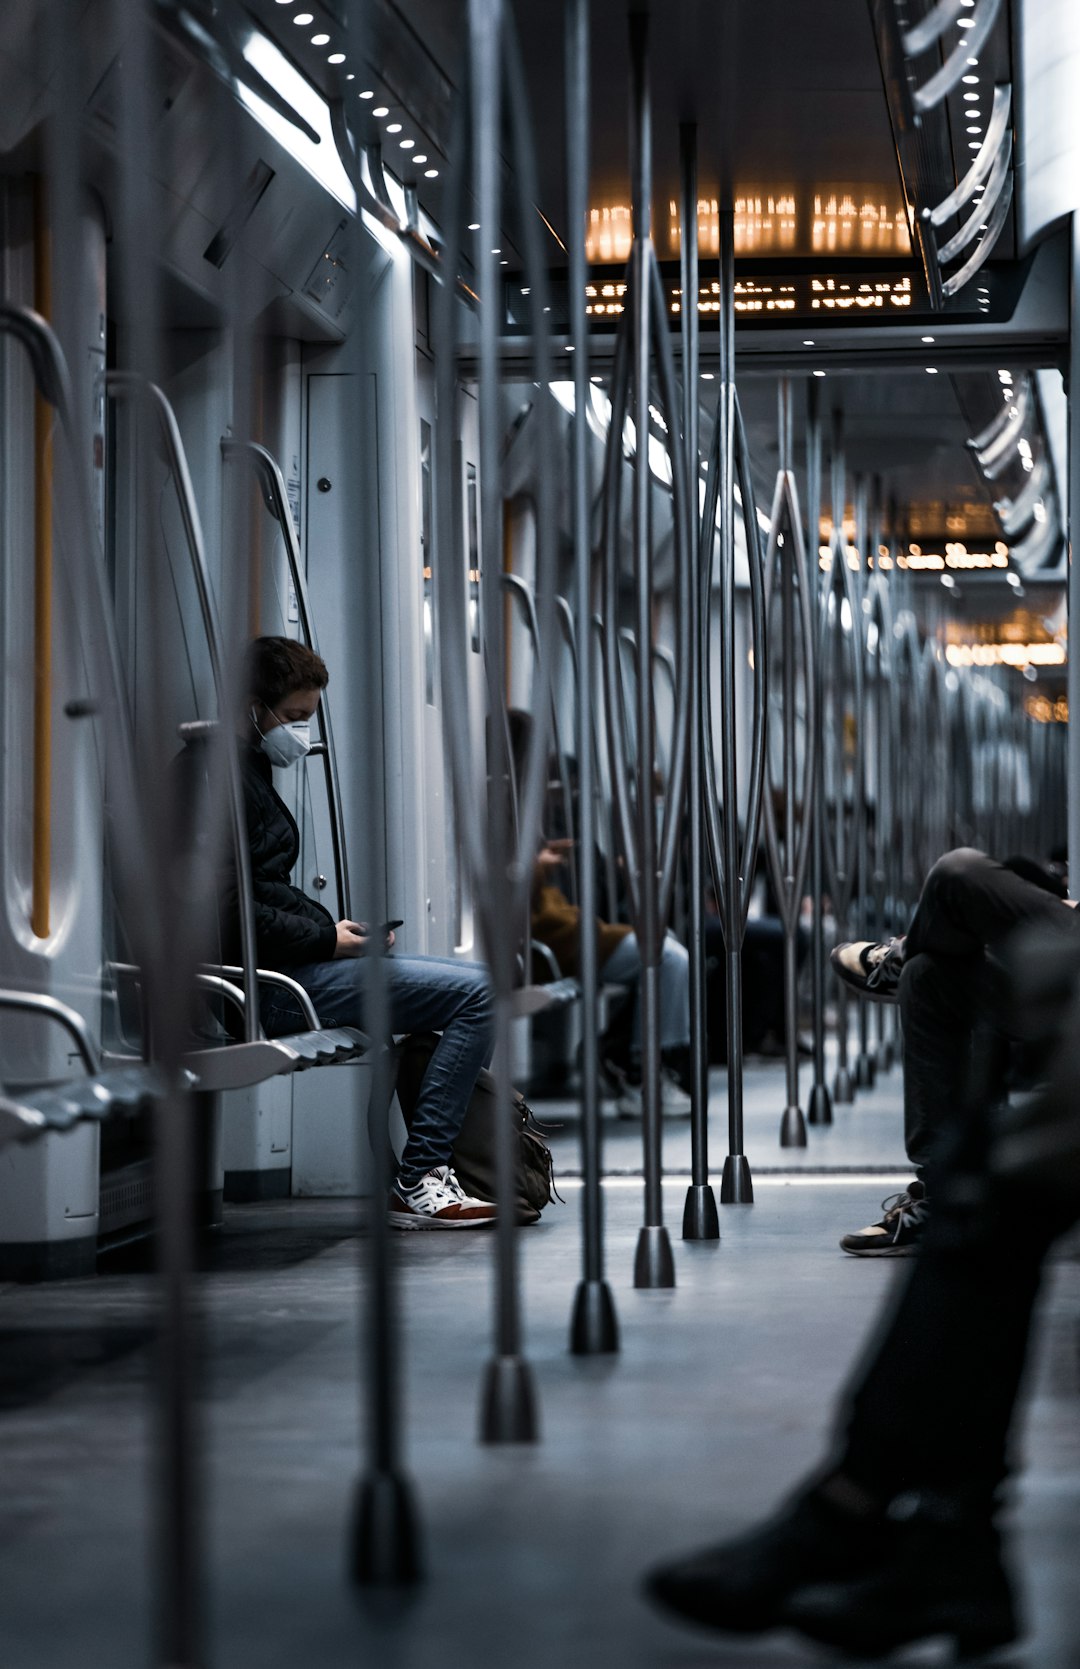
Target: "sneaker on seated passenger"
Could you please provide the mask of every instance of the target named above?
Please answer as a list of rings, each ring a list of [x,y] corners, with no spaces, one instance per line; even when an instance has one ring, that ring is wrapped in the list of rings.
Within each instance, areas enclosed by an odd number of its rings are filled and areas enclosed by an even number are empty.
[[[429,1170],[412,1186],[405,1186],[399,1179],[389,1197],[388,1219],[391,1226],[406,1230],[479,1228],[493,1224],[497,1217],[497,1208],[493,1203],[469,1196],[465,1192],[451,1167],[444,1165]]]
[[[877,1223],[842,1237],[839,1243],[842,1249],[854,1256],[906,1256],[914,1253],[923,1234],[929,1210],[924,1183],[915,1179],[908,1189],[882,1202],[883,1218]]]
[[[901,937],[884,942],[845,942],[834,947],[830,953],[830,960],[839,978],[861,995],[871,1000],[895,1002],[898,996],[899,981],[904,959],[905,939]]]
[[[692,1100],[681,1087],[674,1072],[666,1066],[662,1066],[660,1075],[661,1097],[661,1113],[662,1117],[679,1118],[689,1117],[692,1109]],[[635,1083],[628,1078],[624,1083],[616,1102],[617,1112],[621,1118],[643,1118],[644,1108],[643,1087],[639,1077]]]

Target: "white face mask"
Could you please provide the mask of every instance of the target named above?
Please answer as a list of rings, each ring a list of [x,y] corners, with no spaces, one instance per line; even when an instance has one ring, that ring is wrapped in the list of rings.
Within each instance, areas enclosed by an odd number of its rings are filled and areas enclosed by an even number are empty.
[[[261,748],[272,764],[281,768],[290,766],[309,753],[311,746],[309,721],[290,723],[282,722],[265,734],[260,731],[253,708],[251,717],[261,738]]]

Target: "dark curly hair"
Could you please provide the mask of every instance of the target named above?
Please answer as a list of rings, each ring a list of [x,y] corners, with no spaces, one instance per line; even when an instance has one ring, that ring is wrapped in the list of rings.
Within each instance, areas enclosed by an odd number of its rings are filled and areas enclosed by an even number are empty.
[[[275,710],[288,695],[298,690],[325,689],[330,675],[321,657],[302,643],[279,636],[265,636],[253,640],[247,650],[245,666],[246,690],[268,709]]]

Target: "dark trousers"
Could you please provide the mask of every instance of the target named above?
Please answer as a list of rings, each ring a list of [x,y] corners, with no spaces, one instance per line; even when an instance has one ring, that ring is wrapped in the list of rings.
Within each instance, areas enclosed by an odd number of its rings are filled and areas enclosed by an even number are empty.
[[[1009,1429],[1023,1367],[1042,1265],[1050,1244],[1076,1220],[1074,1210],[1001,1183],[988,1176],[987,1157],[991,1134],[990,1108],[983,1097],[965,1110],[943,1140],[934,1171],[933,1209],[910,1275],[880,1329],[849,1399],[839,1465],[883,1502],[911,1490],[941,1493],[974,1514],[988,1514],[1006,1470]]]
[[[975,851],[949,853],[930,874],[912,924],[901,983],[905,1036],[905,1093],[908,1141],[933,1143],[932,1210],[911,1274],[885,1317],[847,1401],[839,1458],[843,1470],[883,1501],[909,1491],[933,1491],[976,1513],[987,1513],[1006,1471],[1009,1428],[1025,1360],[1032,1314],[1047,1248],[1076,1220],[1077,1210],[994,1179],[988,1169],[997,1085],[989,1061],[979,1058],[972,1076],[972,1043],[988,1019],[997,1033],[1008,1032],[1009,1004],[983,953],[1022,923],[1042,922],[1055,934],[1080,930],[1076,914],[1055,897]]]
[[[992,1047],[995,1037],[1008,1036],[1007,1014],[990,1021],[998,966],[988,954],[1022,923],[1043,924],[1059,932],[1080,931],[1080,917],[1056,897],[975,849],[961,848],[947,854],[930,870],[909,930],[899,992],[904,1041],[904,1110],[906,1151],[918,1176],[925,1177],[941,1133],[949,1127],[961,1105],[971,1069],[973,1040],[978,1036],[981,1047]]]

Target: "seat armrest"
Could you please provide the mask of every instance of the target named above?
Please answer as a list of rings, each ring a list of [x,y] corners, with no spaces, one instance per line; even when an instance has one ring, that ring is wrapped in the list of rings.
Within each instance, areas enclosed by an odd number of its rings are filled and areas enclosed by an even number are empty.
[[[550,947],[537,939],[530,939],[530,948],[532,955],[539,958],[544,964],[552,981],[557,981],[563,977],[556,958]]]
[[[278,987],[289,991],[295,998],[304,1017],[306,1026],[312,1030],[319,1030],[322,1024],[309,994],[299,982],[286,975],[275,970],[265,970],[256,968],[256,979],[258,983]],[[233,965],[206,965],[206,971],[228,979],[243,979],[243,968]]]

